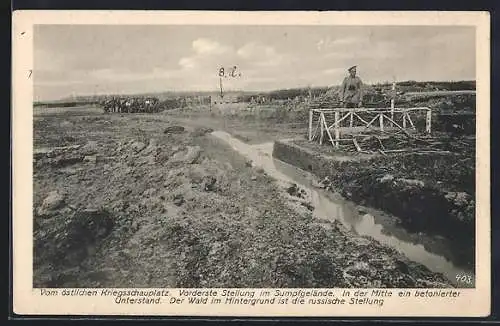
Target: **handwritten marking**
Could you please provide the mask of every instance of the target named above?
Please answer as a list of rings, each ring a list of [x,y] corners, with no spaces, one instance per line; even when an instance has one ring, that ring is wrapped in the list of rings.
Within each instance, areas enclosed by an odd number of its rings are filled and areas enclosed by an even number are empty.
[[[218,76],[222,78],[238,78],[242,76],[241,72],[238,71],[238,67],[236,66],[231,66],[233,67],[229,68],[220,67],[218,71]]]
[[[463,283],[471,285],[473,282],[472,276],[469,274],[457,274],[456,277],[457,282],[459,283]]]

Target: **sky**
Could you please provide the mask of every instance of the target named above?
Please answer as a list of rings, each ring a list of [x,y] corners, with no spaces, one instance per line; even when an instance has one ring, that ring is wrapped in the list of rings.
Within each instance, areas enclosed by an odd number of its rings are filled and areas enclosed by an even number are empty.
[[[359,77],[366,83],[412,80],[423,81],[476,80],[475,31],[474,27],[446,26],[238,26],[121,25],[36,25],[34,37],[34,101],[52,100],[74,95],[115,94],[174,91],[216,91],[220,88],[219,67],[237,67],[235,77],[222,78],[224,90],[262,91],[298,87],[332,86],[340,84],[350,66],[357,65]]]

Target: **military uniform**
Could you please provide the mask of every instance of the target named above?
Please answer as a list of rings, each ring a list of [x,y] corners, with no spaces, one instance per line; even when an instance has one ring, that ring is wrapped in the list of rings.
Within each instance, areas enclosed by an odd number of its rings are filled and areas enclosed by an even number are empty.
[[[362,91],[363,84],[361,80],[358,76],[348,76],[344,78],[341,87],[340,94],[340,98],[341,102],[343,102],[345,107],[351,108],[356,107],[362,102],[363,98],[363,89]],[[349,68],[350,72],[356,66]]]

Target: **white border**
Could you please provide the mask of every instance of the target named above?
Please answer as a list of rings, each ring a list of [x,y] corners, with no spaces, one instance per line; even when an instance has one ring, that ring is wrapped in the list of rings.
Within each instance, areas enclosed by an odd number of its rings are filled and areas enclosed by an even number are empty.
[[[13,293],[14,312],[20,314],[82,314],[143,315],[260,316],[464,316],[487,316],[490,312],[491,291],[490,266],[490,183],[489,155],[490,69],[490,18],[488,12],[242,12],[194,12],[178,11],[174,12],[128,11],[15,11],[13,15],[12,49],[13,77],[13,112],[12,116],[13,136]],[[309,306],[301,305],[241,306],[207,305],[202,309],[195,305],[116,305],[110,297],[41,297],[38,291],[32,289],[32,155],[33,123],[32,108],[33,90],[32,79],[26,78],[33,65],[33,28],[34,24],[55,24],[164,25],[384,25],[462,25],[476,26],[477,118],[477,141],[476,184],[481,186],[477,187],[476,198],[477,205],[476,288],[461,291],[460,297],[453,300],[430,299],[424,300],[390,300],[381,308],[374,306]]]

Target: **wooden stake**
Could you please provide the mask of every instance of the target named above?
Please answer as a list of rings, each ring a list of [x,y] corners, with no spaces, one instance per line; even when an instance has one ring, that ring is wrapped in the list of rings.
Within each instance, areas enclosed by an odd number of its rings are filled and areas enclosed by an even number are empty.
[[[325,122],[326,132],[332,145],[336,147],[337,149],[338,147],[338,141],[337,141],[334,143],[332,136],[329,130],[329,128],[327,128],[326,123],[326,119]]]
[[[317,122],[316,127],[313,133],[313,140],[317,138],[318,134],[318,131],[320,127],[321,121],[320,117],[319,119],[318,117],[318,124]]]
[[[340,122],[341,122],[347,118],[349,117],[350,113],[347,113],[346,115],[341,118],[337,120],[338,124],[338,127],[340,127]],[[330,129],[335,126],[335,121],[333,124],[328,127]],[[335,112],[337,113],[335,114],[339,113],[339,117],[340,116],[340,112]]]
[[[321,122],[320,123],[320,145],[322,145],[324,133],[324,122],[325,120],[323,112],[321,112],[320,115]]]
[[[397,127],[407,136],[411,138],[414,138],[411,135],[394,121],[388,117],[386,116],[385,118],[389,120],[391,122]]]
[[[375,121],[377,118],[377,116],[376,116],[365,126],[368,127],[374,122],[375,122]]]
[[[413,123],[409,114],[408,115],[408,119],[413,129],[416,130],[416,129]]]
[[[336,111],[335,114],[335,147],[338,148],[339,146],[339,144],[338,139],[340,138],[339,121],[339,115],[340,115],[339,111]]]
[[[382,150],[385,150],[385,148],[380,138],[380,137],[375,136],[375,137],[378,141],[380,145]]]
[[[362,122],[368,125],[369,123],[358,115],[359,114],[353,113],[353,115],[354,115]]]
[[[311,109],[309,112],[309,141],[312,141],[312,132],[313,116],[313,112]]]
[[[432,118],[431,110],[429,109],[426,114],[426,131],[429,135],[431,132],[431,116]]]
[[[362,151],[361,148],[358,143],[356,139],[354,137],[352,140],[358,152],[361,152]]]
[[[393,97],[392,95],[391,104],[391,119],[394,120],[394,111],[395,101],[394,99],[396,94],[395,93],[395,87],[396,85],[395,80],[392,85]]]

